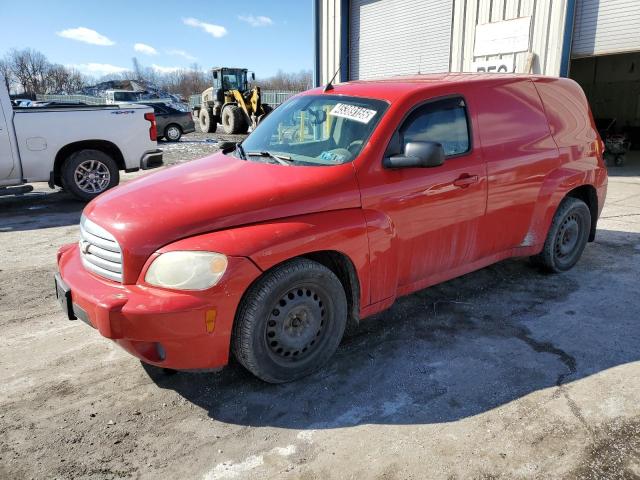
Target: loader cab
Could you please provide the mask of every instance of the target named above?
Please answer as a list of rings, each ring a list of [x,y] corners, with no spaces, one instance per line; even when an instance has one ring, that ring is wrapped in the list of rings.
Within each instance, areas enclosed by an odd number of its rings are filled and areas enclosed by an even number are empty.
[[[213,86],[214,90],[221,89],[224,91],[235,90],[242,92],[249,90],[249,75],[253,81],[256,78],[254,73],[249,74],[247,69],[228,68],[213,69]]]

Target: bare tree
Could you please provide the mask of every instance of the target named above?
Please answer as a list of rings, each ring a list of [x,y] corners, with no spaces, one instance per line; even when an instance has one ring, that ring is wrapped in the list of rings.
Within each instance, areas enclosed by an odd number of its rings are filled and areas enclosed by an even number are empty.
[[[10,63],[6,60],[0,60],[0,76],[2,76],[4,80],[7,90],[10,91],[13,78],[12,69],[11,71]]]
[[[263,89],[272,90],[285,90],[297,91],[306,90],[312,87],[312,72],[308,70],[304,70],[297,73],[289,73],[279,70],[274,76],[259,80],[258,83]]]

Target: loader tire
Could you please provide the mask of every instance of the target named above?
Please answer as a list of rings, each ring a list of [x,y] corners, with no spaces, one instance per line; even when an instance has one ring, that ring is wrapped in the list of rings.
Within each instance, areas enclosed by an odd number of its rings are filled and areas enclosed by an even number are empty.
[[[217,120],[213,113],[210,109],[204,108],[200,110],[199,117],[199,126],[203,133],[215,133],[217,128]]]
[[[235,134],[246,133],[248,126],[244,118],[244,114],[240,108],[234,104],[224,109],[222,115],[222,124],[226,133],[229,134]]]

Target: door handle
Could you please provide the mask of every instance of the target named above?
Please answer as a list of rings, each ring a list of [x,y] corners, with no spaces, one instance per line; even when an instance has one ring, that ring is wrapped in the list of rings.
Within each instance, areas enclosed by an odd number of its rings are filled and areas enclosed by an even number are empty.
[[[476,175],[472,175],[464,174],[457,179],[453,182],[454,185],[461,188],[466,188],[473,184],[478,183],[479,179],[480,178]]]

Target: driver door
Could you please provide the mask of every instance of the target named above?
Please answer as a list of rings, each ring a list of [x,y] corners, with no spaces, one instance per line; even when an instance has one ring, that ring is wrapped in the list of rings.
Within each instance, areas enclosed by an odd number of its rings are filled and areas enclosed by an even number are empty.
[[[454,276],[456,271],[478,259],[480,253],[477,236],[486,209],[487,197],[486,167],[471,126],[471,118],[465,98],[456,96],[441,100],[429,101],[414,108],[399,126],[386,152],[386,156],[400,154],[407,142],[422,141],[440,142],[446,154],[444,164],[435,167],[386,169],[382,165],[382,158],[374,171],[359,177],[364,211],[382,211],[392,224],[390,232],[394,235],[390,248],[393,252],[389,255],[377,255],[372,246],[372,273],[383,272],[389,278],[389,272],[397,271],[397,286],[387,278],[372,282],[372,303],[395,295],[407,293]]]

